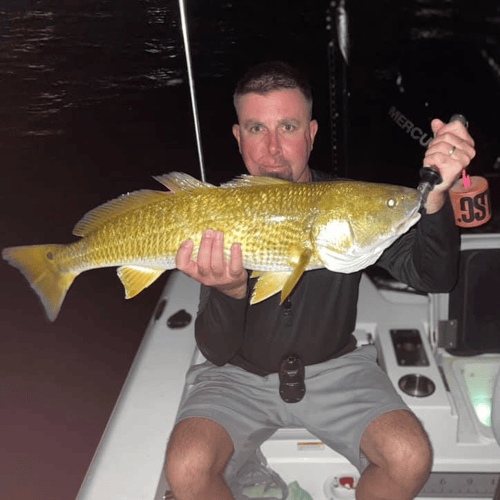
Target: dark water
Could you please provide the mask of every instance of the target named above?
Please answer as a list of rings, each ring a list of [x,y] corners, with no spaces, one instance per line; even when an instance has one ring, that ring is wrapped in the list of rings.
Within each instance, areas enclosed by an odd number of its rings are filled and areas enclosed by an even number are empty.
[[[174,170],[199,174],[177,3],[170,0],[3,0],[0,6],[0,160],[2,168],[0,195],[0,246],[72,241],[71,228],[87,210],[123,193],[143,188],[158,188],[151,176]],[[74,499],[165,281],[160,280],[128,303],[114,270],[100,270],[80,276],[68,294],[59,318],[51,325],[45,319],[37,299],[18,271],[0,262],[0,405],[1,441],[0,496],[11,499]],[[354,177],[395,176],[393,165],[410,186],[413,171],[399,169],[399,165],[420,161],[420,146],[406,143],[386,122],[388,105],[417,103],[415,116],[427,119],[433,112],[447,114],[461,96],[482,143],[483,158],[477,168],[494,175],[498,146],[499,25],[500,9],[490,2],[420,1],[408,2],[385,1],[375,4],[348,2],[353,17],[352,60],[345,79],[349,92],[349,139],[346,143]],[[230,96],[235,82],[246,66],[267,59],[283,59],[308,68],[315,91],[315,111],[321,126],[313,156],[313,165],[329,172],[333,169],[328,61],[327,2],[188,0],[187,5],[205,160],[209,180],[217,183],[244,171],[230,128],[234,118]],[[421,43],[452,43],[452,53],[436,50],[440,64],[418,67],[407,54]],[[450,67],[462,68],[452,76],[456,84],[444,85],[434,75],[433,96],[423,91],[432,75],[450,72]],[[467,71],[467,86],[463,88],[463,43],[468,45],[476,82]],[[341,148],[346,126],[337,116],[337,148]],[[395,83],[401,70],[408,100]],[[413,73],[430,77],[419,81]]]
[[[177,3],[164,0],[14,1],[4,4],[0,4],[0,158],[2,169],[0,196],[1,223],[0,246],[73,241],[71,229],[86,211],[127,191],[158,187],[151,176],[178,169],[199,176]],[[113,269],[82,274],[68,294],[56,323],[47,323],[37,299],[17,270],[0,262],[0,406],[1,440],[0,496],[11,500],[75,498],[165,281],[164,277],[129,303],[124,300],[122,287]],[[274,48],[296,47],[282,31],[284,19],[278,12],[264,17],[254,40],[234,28],[249,16],[261,16],[252,2],[246,2],[249,13],[240,12],[229,2],[189,2],[188,8],[206,161],[210,180],[217,182],[243,171],[230,127],[233,122],[230,91],[241,68],[263,56],[267,28],[280,40]],[[287,17],[294,27],[307,26],[312,13]],[[313,13],[322,28],[324,10]],[[301,59],[315,44],[313,34],[308,49],[297,57]]]

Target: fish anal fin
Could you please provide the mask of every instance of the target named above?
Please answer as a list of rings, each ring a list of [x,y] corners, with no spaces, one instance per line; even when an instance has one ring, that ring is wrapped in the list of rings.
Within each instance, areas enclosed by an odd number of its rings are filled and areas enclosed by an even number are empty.
[[[300,279],[305,270],[306,270],[311,258],[312,252],[310,248],[306,248],[302,253],[296,266],[293,271],[289,274],[288,278],[281,291],[281,297],[280,304],[282,304],[290,294]]]
[[[134,297],[144,289],[151,285],[165,270],[163,269],[154,269],[136,266],[122,266],[117,269],[117,273],[125,289],[125,296],[127,300]]]
[[[161,191],[147,190],[139,190],[121,196],[103,204],[86,213],[82,219],[76,224],[73,230],[73,234],[82,237],[99,228],[111,219],[150,204],[165,200],[171,193]]]
[[[203,182],[187,174],[179,172],[173,172],[159,176],[155,176],[154,179],[158,181],[168,189],[174,193],[180,191],[186,190],[190,190],[202,188],[211,188],[216,187],[211,184]]]
[[[268,272],[259,272],[259,278],[254,288],[250,302],[251,305],[256,304],[268,298],[282,290],[283,286],[287,282],[290,272],[274,272],[270,271]]]

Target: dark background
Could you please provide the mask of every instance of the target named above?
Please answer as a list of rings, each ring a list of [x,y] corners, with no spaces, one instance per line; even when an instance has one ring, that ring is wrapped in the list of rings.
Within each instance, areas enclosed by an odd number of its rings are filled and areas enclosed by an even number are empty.
[[[347,66],[337,46],[336,8],[344,2],[232,1],[188,0],[187,7],[208,181],[218,183],[244,172],[230,127],[234,120],[231,93],[237,79],[248,65],[264,60],[283,59],[308,69],[315,90],[315,115],[321,125],[310,166],[340,175],[416,186],[423,149],[387,117],[392,105],[425,130],[434,115],[445,119],[458,111],[468,116],[479,153],[470,173],[487,175],[491,185],[498,186],[500,48],[497,38],[500,10],[490,2],[410,1],[346,2],[350,18],[350,54]],[[0,247],[28,244],[72,242],[72,228],[86,211],[127,191],[160,187],[150,176],[176,170],[199,176],[194,133],[177,4],[172,0],[5,0],[0,7],[0,161],[2,166],[0,197]],[[11,499],[64,500],[75,498],[165,281],[164,277],[131,301],[126,301],[114,268],[81,274],[70,290],[56,323],[46,321],[38,300],[18,271],[0,262],[0,429],[0,496]],[[481,230],[496,230],[493,224]]]

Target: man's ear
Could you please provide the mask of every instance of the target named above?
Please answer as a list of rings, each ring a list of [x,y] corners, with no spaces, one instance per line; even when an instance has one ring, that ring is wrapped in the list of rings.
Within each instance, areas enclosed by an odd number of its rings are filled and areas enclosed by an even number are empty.
[[[317,120],[311,120],[310,125],[310,131],[311,145],[311,149],[312,149],[317,131],[319,126]]]
[[[238,145],[240,153],[241,153],[240,140],[241,136],[240,133],[240,127],[238,124],[234,124],[232,128],[232,132],[238,143]]]

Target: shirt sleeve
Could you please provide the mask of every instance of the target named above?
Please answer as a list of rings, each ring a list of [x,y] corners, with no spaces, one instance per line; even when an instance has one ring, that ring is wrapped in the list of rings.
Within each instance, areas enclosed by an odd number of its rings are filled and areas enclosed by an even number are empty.
[[[236,354],[242,343],[244,335],[245,315],[248,302],[248,298],[238,299],[230,297],[214,288],[201,285],[199,309],[195,323],[195,336],[198,347],[204,356],[213,363],[220,366],[226,363]]]
[[[434,214],[428,215],[423,215],[419,223],[399,239],[385,251],[376,264],[387,270],[394,278],[411,286],[417,290],[430,293],[445,293],[450,291],[457,279],[460,239],[459,230],[454,221],[453,209],[448,196],[446,201],[442,208]]]

